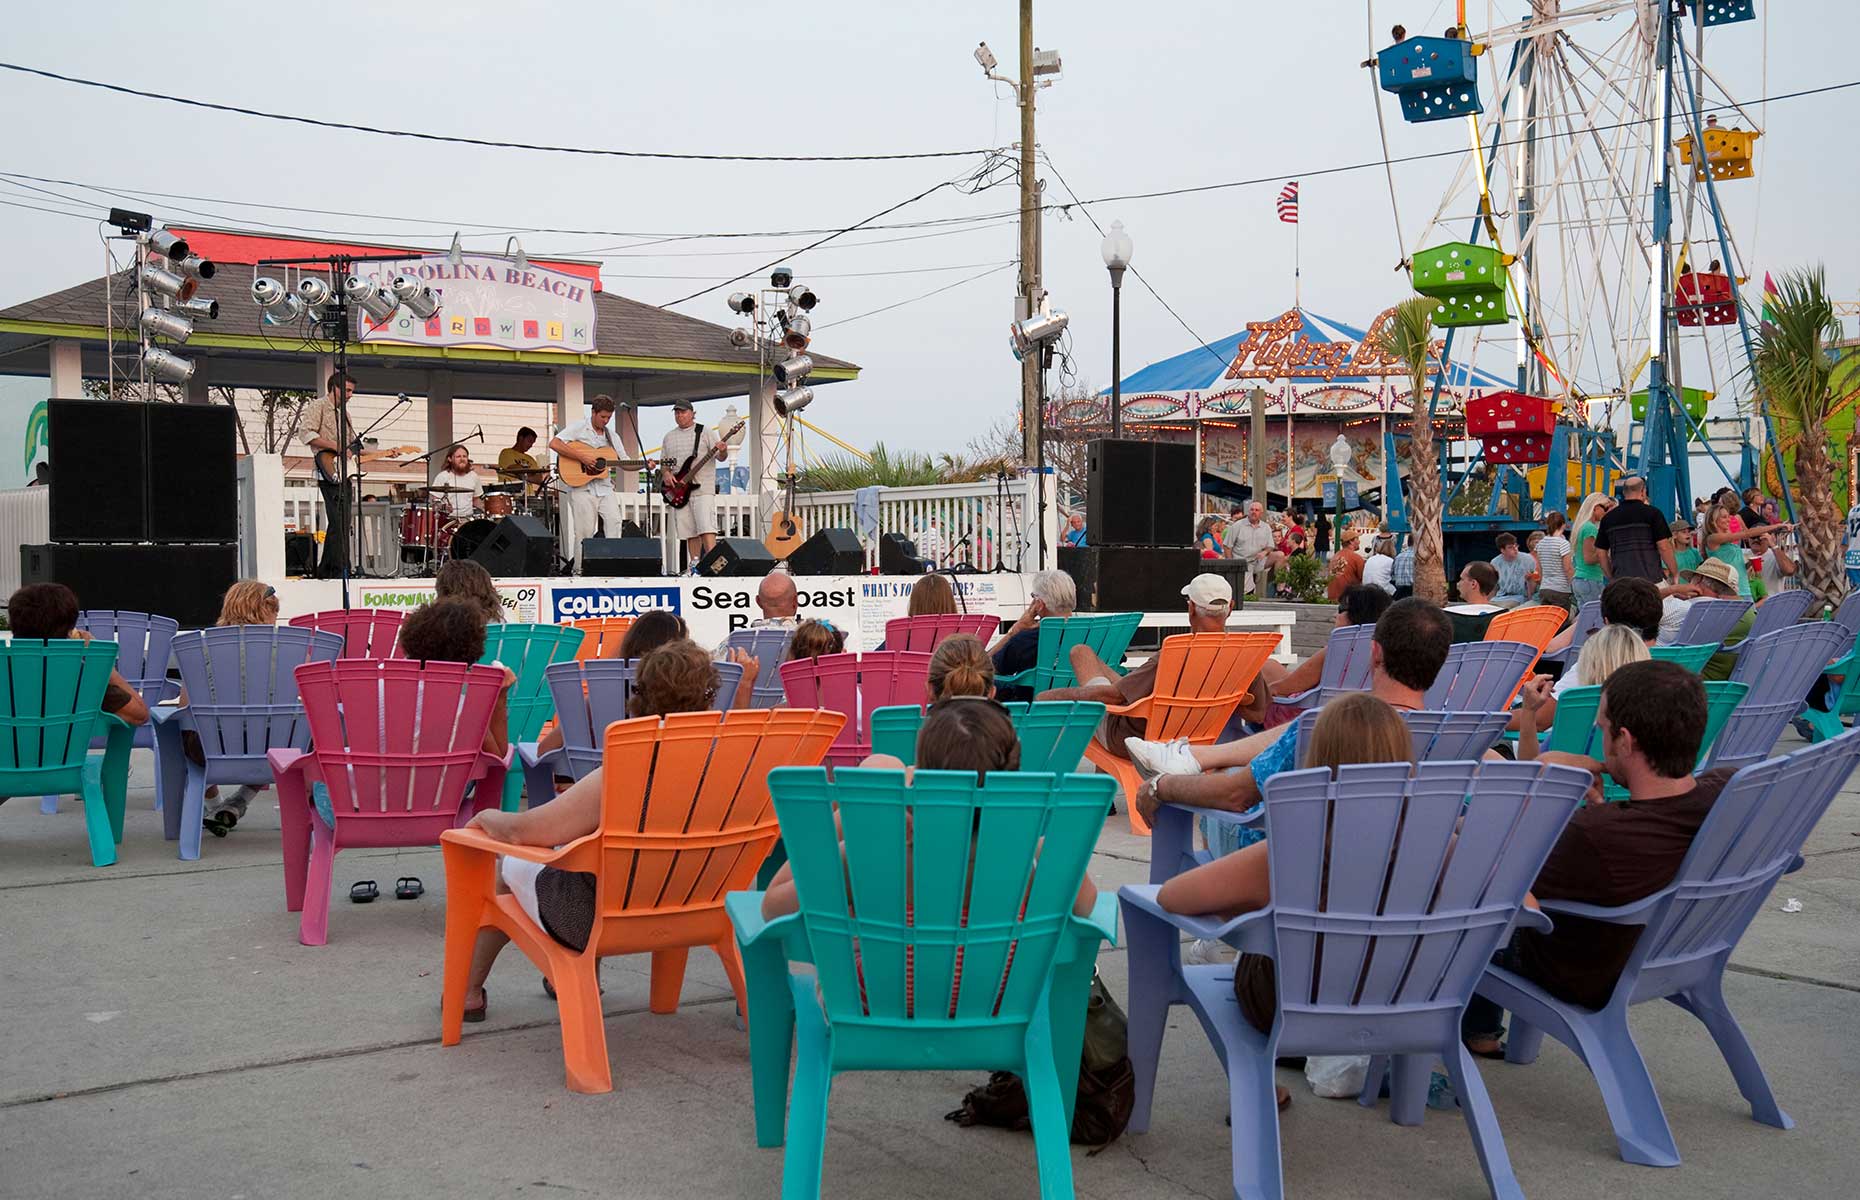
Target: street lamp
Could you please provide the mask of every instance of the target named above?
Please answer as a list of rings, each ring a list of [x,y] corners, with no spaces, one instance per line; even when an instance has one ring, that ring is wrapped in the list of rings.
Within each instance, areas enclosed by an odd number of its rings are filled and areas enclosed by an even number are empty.
[[[1118,438],[1122,437],[1121,400],[1121,282],[1133,254],[1133,242],[1120,220],[1114,220],[1101,245],[1102,256],[1110,275],[1113,291],[1112,395],[1111,400],[1111,437]]]

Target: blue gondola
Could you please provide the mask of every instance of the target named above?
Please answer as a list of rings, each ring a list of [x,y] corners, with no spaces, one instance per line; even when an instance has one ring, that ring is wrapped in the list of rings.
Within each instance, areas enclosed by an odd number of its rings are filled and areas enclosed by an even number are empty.
[[[1708,27],[1753,20],[1756,14],[1753,0],[1702,0],[1697,9],[1700,25]]]
[[[1460,39],[1436,37],[1412,37],[1387,48],[1377,55],[1380,88],[1398,96],[1405,121],[1415,123],[1445,119],[1484,111],[1477,89],[1477,61],[1472,43]]]

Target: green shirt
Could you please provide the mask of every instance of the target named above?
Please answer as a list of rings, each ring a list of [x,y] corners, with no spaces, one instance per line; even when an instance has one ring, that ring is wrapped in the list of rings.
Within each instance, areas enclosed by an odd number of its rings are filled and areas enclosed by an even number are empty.
[[[1744,614],[1728,634],[1722,644],[1725,649],[1713,655],[1699,675],[1705,680],[1728,680],[1735,666],[1738,656],[1730,650],[1747,637],[1754,621],[1755,609],[1753,608]]]
[[[1603,576],[1602,567],[1599,561],[1591,563],[1585,561],[1585,545],[1593,540],[1597,532],[1597,522],[1592,521],[1582,525],[1577,534],[1573,556],[1574,578],[1578,580],[1601,580]]]
[[[1675,551],[1676,568],[1681,574],[1698,566],[1702,560],[1702,553],[1695,546]]]

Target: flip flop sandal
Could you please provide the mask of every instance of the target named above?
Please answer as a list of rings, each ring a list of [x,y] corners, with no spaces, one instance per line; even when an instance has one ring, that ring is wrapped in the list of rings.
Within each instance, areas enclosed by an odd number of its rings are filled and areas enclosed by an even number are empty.
[[[416,899],[423,895],[424,889],[422,882],[416,877],[402,877],[397,880],[395,890],[395,897],[399,900],[409,900]]]
[[[464,1009],[462,1020],[466,1023],[483,1023],[488,1017],[488,988],[485,993],[486,1000],[484,1004],[475,1009]]]
[[[362,880],[352,885],[349,892],[349,897],[353,903],[360,904],[370,903],[377,899],[379,892],[374,880]]]

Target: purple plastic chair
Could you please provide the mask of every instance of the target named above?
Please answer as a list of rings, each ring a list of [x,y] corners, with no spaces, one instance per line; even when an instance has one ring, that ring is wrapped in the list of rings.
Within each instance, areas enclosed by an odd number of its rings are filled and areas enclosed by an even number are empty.
[[[1570,643],[1563,650],[1542,655],[1542,661],[1572,664],[1577,660],[1582,644],[1604,625],[1599,599],[1584,602],[1576,614]]]
[[[128,610],[81,610],[74,628],[90,633],[95,640],[118,644],[117,671],[143,698],[153,714],[156,705],[177,695],[180,686],[167,678],[172,644],[179,627],[177,620],[164,616]],[[155,735],[152,721],[132,728],[132,748],[154,749]],[[56,813],[59,796],[41,797],[41,813]],[[93,738],[91,750],[105,750],[105,739],[101,736]],[[162,798],[158,790],[155,808],[162,807]]]
[[[1480,759],[1500,738],[1509,722],[1510,713],[1502,711],[1487,712],[1414,710],[1400,712],[1412,735],[1415,762]],[[1321,710],[1311,710],[1302,714],[1296,723],[1296,761],[1303,762],[1306,742]]]
[[[270,750],[307,750],[309,730],[293,670],[306,662],[332,662],[343,652],[342,636],[331,632],[265,625],[220,627],[178,634],[172,645],[187,695],[187,706],[152,708],[156,762],[156,790],[164,816],[164,838],[179,842],[179,858],[192,861],[200,858],[205,788],[211,785],[270,785],[274,778],[267,756]],[[184,752],[183,733],[192,731],[199,738],[204,764],[193,763]]]
[[[1688,645],[1723,642],[1750,607],[1750,601],[1739,598],[1693,600],[1672,643]]]
[[[1480,713],[1507,710],[1526,673],[1540,656],[1537,647],[1525,643],[1506,641],[1454,643],[1434,684],[1425,694],[1424,708],[1429,711],[1452,712],[1471,711]]]
[[[784,659],[791,631],[773,628],[736,630],[727,637],[726,646],[731,649],[744,649],[757,658],[760,667],[752,690],[751,706],[758,709],[779,707],[785,702],[779,668]]]
[[[925,697],[927,674],[931,656],[928,652],[886,650],[860,654],[844,653],[783,662],[779,673],[790,707],[817,708],[843,713],[849,718],[826,757],[828,768],[857,764],[871,753],[870,714],[887,705],[921,703]]]
[[[1850,639],[1860,637],[1860,589],[1851,592],[1841,603],[1832,616],[1831,620],[1846,629]]]
[[[1283,1195],[1273,1060],[1280,1055],[1390,1053],[1439,1055],[1445,1060],[1493,1196],[1522,1198],[1480,1072],[1460,1039],[1459,1019],[1490,958],[1518,921],[1548,929],[1549,921],[1521,907],[1523,897],[1590,782],[1586,773],[1542,763],[1441,763],[1364,765],[1281,773],[1265,784],[1273,905],[1231,920],[1165,913],[1151,884],[1120,889],[1129,950],[1129,1054],[1136,1078],[1131,1133],[1148,1130],[1164,1029],[1172,1005],[1189,1004],[1218,1052],[1229,1080],[1234,1191],[1241,1198],[1275,1198]],[[1180,953],[1183,932],[1275,960],[1278,1009],[1270,1032],[1262,1035],[1243,1016],[1234,994],[1235,964],[1183,965]],[[1391,1116],[1401,1124],[1418,1123],[1425,1105],[1426,1062],[1400,1058]],[[1421,1102],[1413,1103],[1412,1078],[1421,1080]],[[1349,837],[1328,838],[1330,828],[1349,829]]]
[[[1370,690],[1373,665],[1372,656],[1374,625],[1336,627],[1329,635],[1319,686],[1278,702],[1289,707],[1316,708],[1337,695]]]
[[[1847,652],[1850,644],[1844,628],[1832,622],[1811,622],[1791,626],[1744,642],[1730,679],[1747,683],[1751,689],[1730,716],[1713,747],[1707,767],[1739,767],[1766,759],[1792,718],[1800,712],[1811,688],[1830,662]]]
[[[1739,770],[1718,797],[1671,885],[1633,904],[1608,909],[1545,898],[1541,906],[1557,920],[1567,916],[1644,928],[1607,1005],[1597,1012],[1563,1003],[1513,972],[1489,966],[1476,991],[1513,1012],[1506,1058],[1515,1064],[1534,1061],[1546,1032],[1577,1052],[1597,1081],[1624,1160],[1651,1166],[1676,1166],[1681,1160],[1652,1080],[1628,1028],[1630,1006],[1663,997],[1699,1018],[1715,1041],[1756,1120],[1785,1130],[1794,1124],[1777,1103],[1755,1054],[1723,997],[1722,978],[1732,951],[1782,874],[1800,867],[1800,848],[1860,759],[1860,731],[1851,731],[1835,739]]]
[[[1805,588],[1776,593],[1755,606],[1752,624],[1745,638],[1734,646],[1727,648],[1730,653],[1737,654],[1754,639],[1794,625],[1801,621],[1817,597]]]

